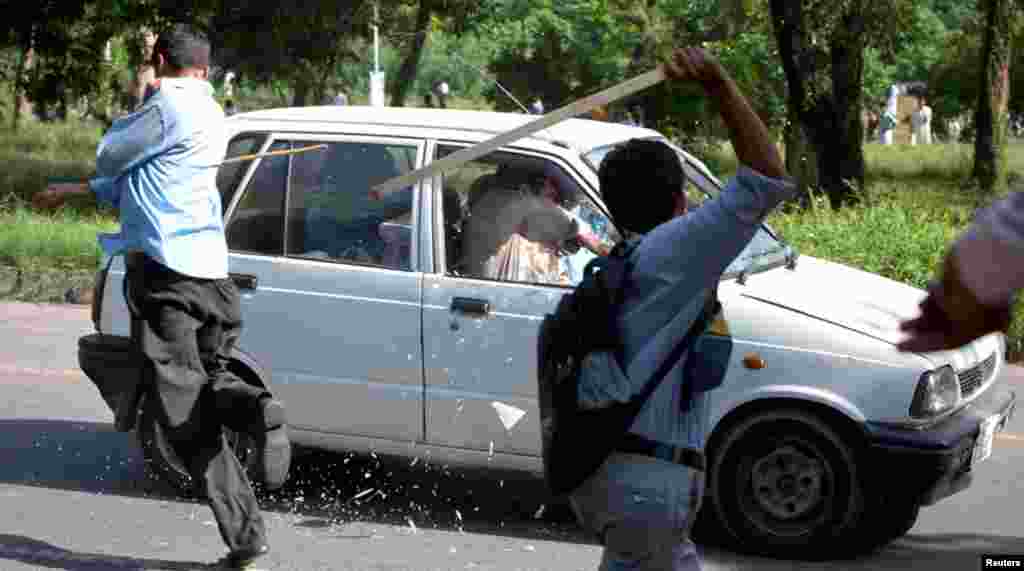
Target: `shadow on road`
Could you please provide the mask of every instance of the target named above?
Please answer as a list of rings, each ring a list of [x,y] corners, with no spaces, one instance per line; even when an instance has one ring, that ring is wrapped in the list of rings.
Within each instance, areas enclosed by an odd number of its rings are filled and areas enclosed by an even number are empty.
[[[542,482],[528,475],[494,470],[454,470],[425,461],[301,450],[295,461],[290,481],[279,492],[259,492],[265,512],[287,515],[294,525],[338,538],[350,537],[347,524],[359,522],[486,534],[539,541],[589,543],[565,507],[546,504]],[[118,433],[106,423],[48,420],[0,420],[0,457],[17,459],[0,463],[0,482],[93,493],[189,501],[148,480],[133,434]],[[1023,538],[968,534],[910,535],[865,558],[827,562],[794,562],[743,556],[710,545],[702,550],[708,569],[809,570],[895,570],[918,569],[961,571],[980,568],[978,553],[1024,553]],[[61,569],[202,569],[202,564],[151,561],[68,552],[31,539],[0,535],[0,559],[16,560]]]
[[[705,569],[715,569],[772,571],[795,570],[894,571],[912,570],[931,571],[972,571],[981,569],[980,554],[1024,554],[1024,538],[1004,536],[971,534],[940,534],[924,536],[911,534],[895,541],[876,553],[858,559],[823,562],[796,562],[741,556],[725,551],[714,549],[703,550]]]
[[[486,470],[456,470],[437,465],[423,459],[411,460],[300,449],[295,459],[289,482],[277,492],[258,492],[265,512],[293,515],[294,526],[325,529],[327,533],[348,523],[361,522],[480,533],[537,540],[586,542],[565,506],[546,505],[542,481],[525,474]],[[0,420],[0,457],[18,460],[0,463],[0,482],[4,483],[163,500],[195,501],[178,496],[166,487],[148,478],[133,434],[119,433],[108,423],[35,419],[31,420]]]
[[[126,557],[103,554],[74,552],[37,540],[16,535],[0,534],[0,559],[15,561],[40,567],[73,571],[141,570],[154,571],[194,571],[210,568],[207,564],[196,562],[182,562]]]

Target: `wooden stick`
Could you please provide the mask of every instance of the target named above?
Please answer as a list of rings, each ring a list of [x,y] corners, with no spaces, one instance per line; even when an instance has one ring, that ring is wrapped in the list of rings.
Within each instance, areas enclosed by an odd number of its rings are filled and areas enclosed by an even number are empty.
[[[387,194],[412,185],[423,179],[458,167],[502,147],[562,121],[586,112],[657,84],[666,79],[664,69],[660,66],[655,69],[591,95],[577,100],[517,128],[432,162],[428,165],[382,182],[371,189],[370,194],[371,199],[379,199]]]
[[[266,157],[288,155],[329,148],[327,144],[318,144],[310,146],[296,149],[289,149],[243,155],[229,159],[217,164],[211,165],[207,168],[212,168],[237,162],[241,162]]]

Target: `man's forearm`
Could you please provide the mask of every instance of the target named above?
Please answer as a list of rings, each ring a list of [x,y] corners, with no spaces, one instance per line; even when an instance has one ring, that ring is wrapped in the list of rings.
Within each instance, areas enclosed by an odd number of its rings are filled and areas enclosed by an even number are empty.
[[[786,176],[785,168],[778,150],[767,128],[758,116],[733,80],[726,75],[721,80],[706,86],[708,95],[715,98],[720,106],[721,115],[728,129],[735,154],[740,162],[763,175],[773,178],[782,178]]]

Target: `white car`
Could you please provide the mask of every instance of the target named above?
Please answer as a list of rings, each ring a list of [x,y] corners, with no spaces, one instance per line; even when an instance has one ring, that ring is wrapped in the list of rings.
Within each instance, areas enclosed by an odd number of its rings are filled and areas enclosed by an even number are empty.
[[[233,368],[249,382],[266,385],[287,404],[293,441],[311,447],[407,456],[427,454],[437,462],[540,472],[535,346],[539,323],[571,285],[564,278],[586,262],[586,255],[565,256],[565,273],[551,283],[517,283],[470,274],[460,265],[461,235],[477,182],[506,168],[554,168],[578,197],[575,213],[609,242],[618,237],[601,204],[596,167],[611,147],[631,138],[665,138],[651,129],[572,118],[446,174],[383,197],[370,197],[370,186],[527,123],[533,116],[468,111],[334,106],[267,110],[231,116],[229,156],[326,144],[327,149],[222,166],[217,176],[224,203],[231,274],[242,290],[245,325]],[[992,334],[954,351],[922,355],[896,352],[899,319],[914,315],[924,292],[879,276],[796,253],[766,226],[729,267],[719,286],[724,315],[706,336],[730,354],[715,392],[707,441],[708,483],[700,521],[744,546],[784,555],[851,544],[856,537],[878,545],[909,530],[920,508],[967,487],[973,467],[991,454],[994,432],[1003,428],[1016,400],[998,381],[1005,368],[1003,336]],[[116,257],[100,271],[93,315],[98,333],[80,340],[80,365],[103,391],[136,367],[127,340],[131,328],[122,290],[124,263]],[[187,478],[171,454],[153,438],[155,420],[143,410],[139,427],[146,457],[169,478],[184,485]],[[696,196],[719,193],[720,184],[700,161],[677,148]]]

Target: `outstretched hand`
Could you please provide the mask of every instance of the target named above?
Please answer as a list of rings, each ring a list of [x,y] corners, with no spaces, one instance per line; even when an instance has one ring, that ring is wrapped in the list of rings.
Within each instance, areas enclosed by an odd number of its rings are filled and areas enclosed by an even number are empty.
[[[38,192],[32,196],[32,203],[33,207],[39,210],[53,210],[60,206],[64,201],[64,194],[52,187],[49,187],[42,191]]]
[[[89,191],[86,184],[82,183],[55,183],[47,186],[45,190],[38,192],[32,196],[32,204],[36,209],[43,210],[52,210],[57,208],[63,204],[68,196],[76,194],[83,194]]]
[[[920,305],[921,314],[916,318],[901,323],[901,329],[910,335],[896,346],[900,351],[921,353],[954,349],[967,344],[987,334],[1008,329],[1011,319],[1011,308],[1007,306],[990,306],[982,304],[961,281],[953,254],[947,254],[941,282],[933,284],[926,299]]]

